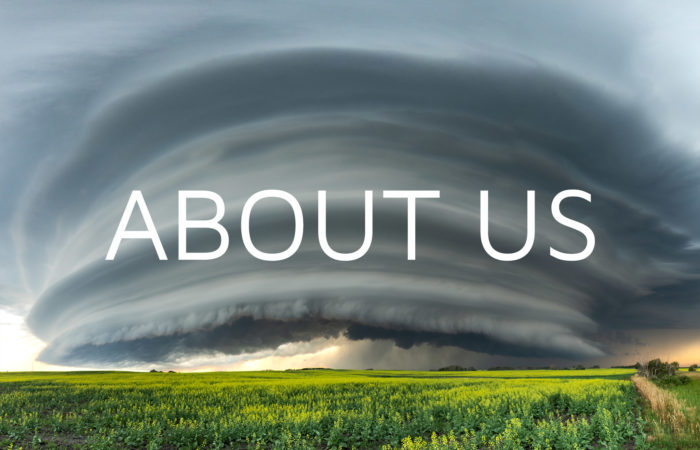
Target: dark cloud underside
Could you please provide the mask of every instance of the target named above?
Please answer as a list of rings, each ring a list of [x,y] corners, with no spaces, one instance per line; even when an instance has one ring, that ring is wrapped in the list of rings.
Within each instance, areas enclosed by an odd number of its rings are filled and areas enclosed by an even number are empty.
[[[425,344],[511,357],[597,359],[611,352],[610,332],[648,328],[695,328],[698,291],[700,222],[695,202],[700,186],[700,160],[666,136],[648,112],[615,92],[590,73],[564,70],[540,43],[530,43],[525,57],[491,49],[482,55],[440,56],[383,43],[271,45],[252,45],[271,24],[264,21],[237,29],[241,47],[213,58],[186,59],[119,85],[84,109],[80,125],[65,139],[66,149],[26,188],[14,218],[13,241],[23,282],[38,293],[27,320],[33,332],[48,344],[40,359],[53,363],[80,365],[122,365],[181,360],[200,355],[239,355],[318,338],[387,341],[407,350]],[[296,196],[304,210],[305,236],[298,254],[280,263],[258,262],[244,250],[240,237],[240,212],[247,197],[261,189],[285,189]],[[218,261],[177,262],[177,190],[214,190],[227,202],[224,223],[232,239],[228,253]],[[142,189],[170,260],[158,261],[150,242],[123,243],[115,261],[103,260],[131,190]],[[371,251],[359,261],[341,264],[324,256],[316,239],[316,191],[328,190],[329,238],[335,250],[353,251],[363,238],[363,190],[374,189],[375,233]],[[520,262],[506,263],[489,259],[479,241],[479,190],[490,190],[492,244],[501,251],[517,251],[525,239],[525,194],[529,188],[537,191],[537,231],[534,251]],[[549,247],[576,253],[585,243],[581,235],[552,221],[549,203],[558,191],[575,188],[592,193],[592,203],[570,198],[562,207],[564,214],[589,225],[597,236],[597,249],[587,261],[567,264],[549,257]],[[253,238],[262,250],[279,251],[289,245],[293,226],[288,206],[271,200],[258,205],[252,217]],[[441,199],[418,201],[417,261],[406,261],[405,202],[380,198],[384,189],[440,189]],[[217,233],[194,230],[189,236],[190,251],[205,251],[217,247]],[[192,202],[193,217],[213,214],[207,201]],[[212,32],[197,28],[192,33],[208,43]],[[615,57],[595,64],[614,66]],[[626,52],[622,41],[610,51]]]

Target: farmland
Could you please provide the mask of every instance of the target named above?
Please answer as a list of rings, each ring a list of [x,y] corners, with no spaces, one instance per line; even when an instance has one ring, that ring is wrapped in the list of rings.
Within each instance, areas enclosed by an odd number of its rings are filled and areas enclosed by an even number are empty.
[[[654,448],[700,448],[700,373],[682,370],[681,375],[689,377],[684,383],[659,383],[672,398],[671,405],[666,405],[666,410],[660,412],[649,405],[645,405],[645,416],[648,421],[648,428],[652,434],[652,440]],[[675,406],[681,421],[667,420],[668,412]]]
[[[207,447],[212,448],[440,448],[547,448],[646,445],[637,397],[630,379],[631,369],[594,369],[590,370],[530,371],[419,372],[317,370],[221,373],[131,373],[127,372],[21,373],[0,374],[0,446],[25,446],[115,448]]]

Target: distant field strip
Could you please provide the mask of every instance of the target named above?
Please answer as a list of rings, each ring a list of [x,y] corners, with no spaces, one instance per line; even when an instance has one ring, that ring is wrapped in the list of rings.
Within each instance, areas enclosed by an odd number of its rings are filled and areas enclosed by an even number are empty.
[[[375,448],[388,447],[428,448],[432,440],[434,448],[547,448],[591,448],[603,446],[644,445],[643,423],[638,417],[637,397],[626,368],[558,371],[393,372],[387,371],[316,371],[173,374],[163,373],[46,373],[0,374],[0,445],[52,442],[60,446],[86,446],[108,448],[176,447],[247,448]]]

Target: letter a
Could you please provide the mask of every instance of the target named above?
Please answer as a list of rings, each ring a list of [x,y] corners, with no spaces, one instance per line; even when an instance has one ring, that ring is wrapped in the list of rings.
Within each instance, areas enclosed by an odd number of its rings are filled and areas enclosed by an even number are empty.
[[[105,259],[110,261],[114,259],[121,242],[124,239],[151,239],[160,260],[167,260],[167,257],[141,191],[139,190],[132,191],[109,249]],[[138,205],[147,229],[148,230],[134,231],[127,231],[126,229],[135,205]]]

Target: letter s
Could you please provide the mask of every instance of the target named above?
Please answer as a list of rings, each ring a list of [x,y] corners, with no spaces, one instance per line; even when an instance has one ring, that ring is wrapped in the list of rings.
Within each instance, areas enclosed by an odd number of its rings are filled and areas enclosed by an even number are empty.
[[[561,192],[556,195],[552,201],[551,210],[553,218],[562,225],[573,229],[583,234],[587,241],[586,246],[582,252],[570,254],[558,251],[550,246],[550,255],[557,259],[565,261],[579,261],[585,259],[592,254],[595,246],[595,236],[592,230],[587,226],[581,223],[565,217],[560,211],[560,204],[565,198],[574,197],[585,199],[586,201],[591,202],[591,194],[581,190],[570,189]]]

